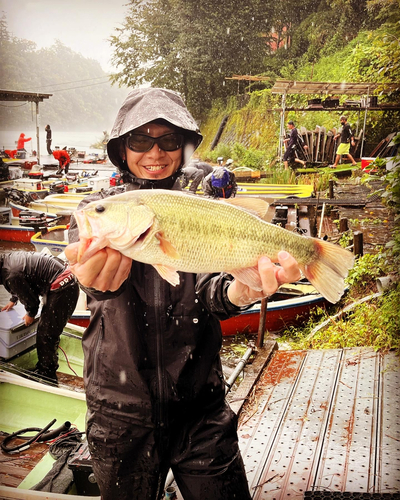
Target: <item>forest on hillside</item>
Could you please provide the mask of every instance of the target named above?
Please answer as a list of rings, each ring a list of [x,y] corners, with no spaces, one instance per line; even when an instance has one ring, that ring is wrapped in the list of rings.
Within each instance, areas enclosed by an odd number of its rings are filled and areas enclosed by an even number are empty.
[[[215,101],[221,99],[225,102],[232,95],[271,87],[278,77],[296,80],[367,82],[400,82],[400,11],[397,0],[278,0],[274,1],[256,0],[221,0],[217,2],[210,0],[130,0],[127,16],[123,25],[110,40],[114,50],[114,63],[118,70],[112,77],[113,81],[133,86],[144,83],[172,88],[182,93],[190,109],[198,119],[205,117]],[[270,80],[251,83],[228,79],[234,75],[256,75],[266,77]],[[398,99],[399,91],[384,98]]]
[[[58,130],[109,130],[115,117],[115,113],[128,91],[111,84],[110,79],[96,60],[86,58],[57,41],[49,48],[37,49],[35,42],[17,38],[9,32],[5,15],[0,20],[0,57],[2,62],[0,76],[0,88],[4,90],[35,92],[53,94],[39,105],[40,119],[42,125],[49,123]],[[35,107],[31,103],[11,102],[2,102],[0,108],[0,121],[2,130],[17,130],[27,128],[35,121]]]
[[[2,64],[0,87],[4,89],[45,92],[54,94],[40,106],[41,120],[60,129],[108,127],[128,89],[143,85],[167,87],[181,93],[195,118],[204,124],[214,106],[227,105],[231,97],[270,89],[278,77],[299,80],[363,82],[400,82],[400,11],[397,0],[258,0],[147,0],[129,0],[126,20],[109,38],[113,51],[114,74],[108,76],[97,61],[85,58],[57,41],[52,47],[38,50],[33,42],[16,38],[9,32],[5,16],[0,21],[0,53]],[[32,121],[34,112],[29,104],[3,103],[0,109],[0,121],[8,128],[18,128]],[[233,75],[258,75],[267,79],[261,82],[231,80]],[[399,102],[400,90],[380,96],[380,101]],[[305,98],[291,96],[292,101]]]

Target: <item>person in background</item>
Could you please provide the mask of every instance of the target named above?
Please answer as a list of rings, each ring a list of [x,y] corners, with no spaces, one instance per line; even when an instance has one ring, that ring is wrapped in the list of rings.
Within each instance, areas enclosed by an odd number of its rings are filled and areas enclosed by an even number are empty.
[[[0,254],[0,282],[11,295],[10,301],[2,309],[0,315],[5,313],[14,307],[18,300],[25,306],[26,313],[23,319],[27,327],[34,322],[40,306],[40,297],[42,297],[43,304],[37,328],[36,344],[38,360],[34,374],[47,382],[57,384],[58,357],[57,353],[60,336],[67,322],[75,309],[79,294],[79,287],[73,274],[61,261],[53,256],[36,252],[16,251],[18,252],[4,253]]]
[[[190,164],[182,169],[182,177],[181,186],[183,190],[191,182],[189,190],[192,193],[196,193],[196,192],[204,177],[204,170],[197,168],[196,164]]]
[[[68,148],[64,147],[63,149],[59,150],[54,150],[52,154],[53,154],[53,157],[59,161],[59,167],[56,173],[57,174],[61,174],[64,169],[65,174],[68,174],[70,163],[70,157],[66,149]]]
[[[15,159],[15,158],[17,154],[17,150],[16,149],[14,150],[4,150],[4,152],[9,158],[14,159]]]
[[[336,168],[339,162],[342,155],[346,155],[351,161],[353,166],[357,165],[353,157],[350,153],[350,145],[354,147],[355,143],[354,136],[349,123],[348,124],[346,116],[340,116],[340,122],[342,126],[342,130],[333,137],[336,142],[340,137],[340,143],[338,147],[336,152],[336,156],[334,164],[329,167],[332,168]]]
[[[296,127],[294,123],[291,119],[288,123],[288,127],[290,130],[290,137],[283,140],[285,144],[287,144],[285,152],[283,158],[285,170],[289,170],[289,162],[294,161],[301,164],[301,165],[305,166],[306,162],[296,157],[296,151],[299,146],[299,140],[304,149],[308,149],[308,146],[304,144],[304,142]]]
[[[51,145],[52,141],[52,131],[49,124],[48,123],[45,127],[46,135],[46,141],[47,151],[48,155],[52,155]]]
[[[72,217],[66,254],[73,271],[87,294],[91,317],[90,324],[83,336],[85,393],[88,410],[86,432],[95,475],[103,500],[158,500],[162,497],[166,476],[171,468],[183,498],[194,500],[251,499],[238,443],[236,416],[225,401],[225,389],[219,352],[222,344],[220,321],[236,315],[263,297],[274,293],[281,284],[299,279],[300,271],[295,260],[284,251],[278,257],[281,267],[274,265],[267,257],[261,257],[258,266],[263,285],[262,292],[256,292],[226,273],[204,274],[180,273],[180,284],[175,287],[164,280],[153,266],[133,260],[110,248],[104,248],[82,263],[78,263],[79,233],[76,222]],[[169,90],[149,87],[131,91],[119,111],[107,146],[108,156],[124,177],[124,185],[91,195],[80,203],[80,208],[90,201],[97,200],[101,211],[101,199],[117,193],[138,189],[164,189],[181,190],[180,182],[181,170],[202,140],[198,127],[178,93]]]
[[[31,138],[25,138],[25,134],[23,133],[21,133],[17,142],[17,150],[21,150],[26,151],[25,147],[25,143],[31,141]]]
[[[190,163],[191,166],[192,164],[203,171],[204,172],[204,176],[206,176],[213,172],[214,168],[213,166],[205,162],[199,161],[195,161],[194,163]]]
[[[104,157],[106,154],[107,148],[107,144],[109,140],[109,135],[107,131],[103,131],[103,140],[102,138],[103,149]]]
[[[216,167],[213,171],[204,178],[202,184],[204,195],[215,198],[226,198],[235,197],[237,190],[237,184],[235,174],[227,169],[226,167]]]

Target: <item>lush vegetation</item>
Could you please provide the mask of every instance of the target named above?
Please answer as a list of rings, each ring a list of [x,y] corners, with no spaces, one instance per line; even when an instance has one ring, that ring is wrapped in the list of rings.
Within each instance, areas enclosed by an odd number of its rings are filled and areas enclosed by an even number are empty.
[[[367,183],[379,179],[384,187],[379,191],[383,202],[394,215],[395,228],[392,237],[380,251],[374,255],[366,254],[362,257],[358,258],[354,267],[350,272],[347,281],[350,288],[349,295],[342,300],[337,308],[356,302],[361,298],[376,293],[376,279],[383,276],[390,275],[394,282],[394,287],[385,291],[381,296],[359,305],[344,320],[333,320],[328,327],[312,334],[316,324],[328,318],[326,311],[319,311],[309,322],[304,329],[288,329],[282,339],[290,344],[291,348],[331,348],[365,346],[372,346],[376,349],[388,349],[395,348],[400,352],[400,273],[400,155],[393,159],[394,166],[390,171],[386,170],[386,161],[379,159],[374,163],[378,168],[378,174],[365,176],[363,181]],[[347,246],[349,242],[342,239],[342,245]],[[394,140],[400,144],[399,134]]]
[[[50,123],[55,130],[98,130],[109,129],[114,120],[117,107],[127,92],[111,86],[109,77],[95,60],[86,58],[58,42],[49,48],[37,49],[33,42],[16,38],[8,30],[6,19],[4,15],[0,21],[0,54],[2,65],[0,76],[0,88],[6,90],[46,93],[53,95],[39,105],[41,124]],[[3,102],[0,108],[0,119],[3,130],[23,130],[35,121],[35,106],[24,102]]]

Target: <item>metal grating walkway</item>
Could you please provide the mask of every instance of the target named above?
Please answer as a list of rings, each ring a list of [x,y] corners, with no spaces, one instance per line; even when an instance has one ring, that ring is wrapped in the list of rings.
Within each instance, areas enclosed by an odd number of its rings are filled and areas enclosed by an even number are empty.
[[[239,431],[240,445],[248,476],[250,489],[254,499],[279,500],[290,498],[303,498],[306,491],[384,493],[400,493],[400,422],[399,418],[400,398],[400,362],[394,352],[377,353],[367,347],[341,350],[277,351],[262,374],[241,413]]]

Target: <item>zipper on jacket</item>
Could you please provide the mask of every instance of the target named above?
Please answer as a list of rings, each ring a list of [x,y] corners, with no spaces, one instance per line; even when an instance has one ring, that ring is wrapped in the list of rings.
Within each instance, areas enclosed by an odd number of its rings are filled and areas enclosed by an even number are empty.
[[[94,352],[93,375],[92,379],[92,383],[97,378],[98,364],[99,353],[100,351],[103,338],[104,327],[104,323],[103,316],[100,320],[100,330],[97,337]]]
[[[157,431],[159,440],[160,454],[164,455],[164,437],[168,427],[166,405],[166,395],[164,373],[165,369],[164,358],[164,348],[163,341],[164,337],[165,321],[164,312],[161,307],[162,306],[166,288],[164,280],[157,277],[153,279],[156,335],[157,379],[157,389],[155,414]],[[162,483],[162,476],[159,471],[156,497],[158,498],[164,486]]]
[[[156,411],[157,426],[161,429],[167,424],[165,407],[166,403],[166,397],[164,373],[165,372],[164,353],[164,344],[163,346],[165,324],[164,315],[165,314],[162,310],[163,300],[165,288],[165,282],[161,279],[154,279],[154,296],[155,314],[156,336],[156,350],[157,364],[156,369],[157,375],[157,390]],[[158,311],[162,314],[157,314]]]

